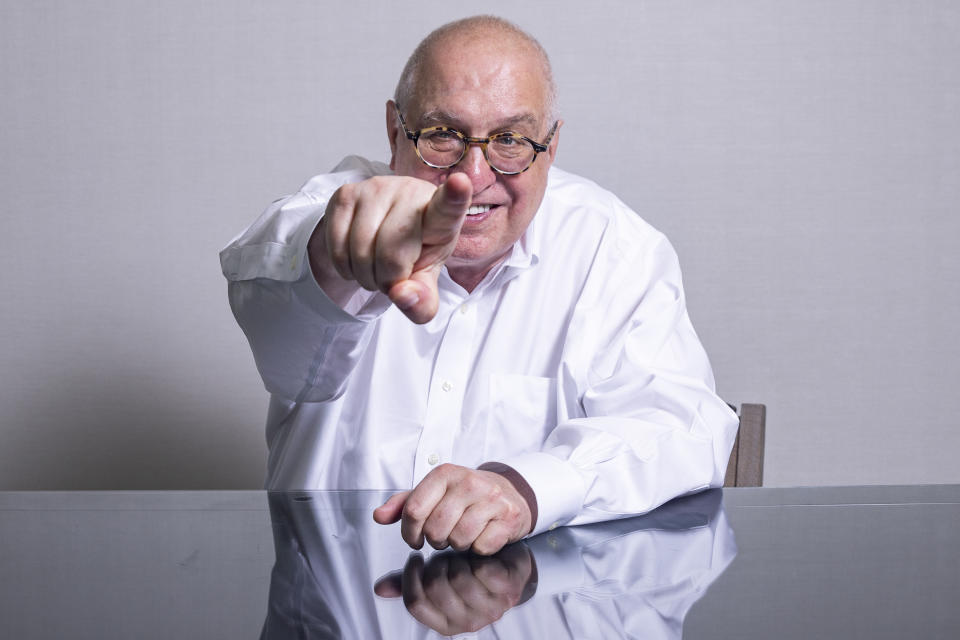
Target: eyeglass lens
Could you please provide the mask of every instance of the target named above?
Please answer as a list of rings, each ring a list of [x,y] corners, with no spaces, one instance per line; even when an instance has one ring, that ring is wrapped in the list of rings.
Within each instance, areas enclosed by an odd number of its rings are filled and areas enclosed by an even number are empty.
[[[535,150],[532,145],[521,137],[508,134],[493,137],[486,146],[485,153],[488,162],[497,170],[509,173],[521,172],[529,166],[535,157]],[[423,131],[417,142],[418,150],[423,160],[438,167],[449,167],[459,162],[465,152],[466,146],[465,140],[455,132],[447,130]]]

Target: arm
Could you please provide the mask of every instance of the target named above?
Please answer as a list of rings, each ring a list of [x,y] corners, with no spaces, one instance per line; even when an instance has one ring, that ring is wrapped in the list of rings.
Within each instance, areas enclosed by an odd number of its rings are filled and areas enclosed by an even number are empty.
[[[419,179],[391,176],[364,177],[355,170],[314,179],[305,190],[270,207],[253,226],[222,251],[221,259],[234,315],[247,336],[262,378],[270,392],[298,402],[325,402],[339,397],[370,338],[372,322],[393,303],[414,322],[426,322],[437,312],[437,276],[454,247],[470,200],[471,186],[467,178],[452,176],[440,188]]]
[[[307,259],[307,244],[332,194],[345,183],[365,179],[378,168],[349,158],[331,174],[313,178],[295,195],[276,201],[245,231],[220,252],[221,267],[228,282],[228,295],[232,311],[248,339],[259,371],[269,392],[294,401],[327,401],[339,396],[369,337],[370,325],[390,304],[385,297],[361,290],[339,304],[332,301],[313,278]]]
[[[736,416],[715,393],[710,364],[688,317],[677,258],[667,240],[659,235],[642,246],[623,246],[613,251],[599,277],[590,277],[572,315],[564,357],[558,376],[560,416],[541,450],[500,460],[518,471],[535,491],[540,515],[533,534],[561,524],[580,524],[645,513],[676,496],[722,485],[725,467],[737,428]]]
[[[561,524],[582,524],[644,513],[674,497],[720,484],[736,428],[736,417],[714,392],[709,362],[688,319],[676,255],[662,234],[638,225],[632,211],[609,225],[596,247],[577,225],[568,225],[576,235],[572,240],[554,232],[550,240],[564,249],[581,241],[590,257],[586,273],[583,266],[555,269],[553,278],[578,279],[567,323],[557,330],[563,346],[548,342],[543,348],[563,350],[556,368],[556,425],[545,437],[540,449],[492,459],[516,471],[521,480],[506,490],[494,478],[460,467],[445,464],[433,470],[411,494],[412,508],[405,507],[403,494],[392,499],[373,515],[380,523],[404,518],[404,539],[417,549],[426,541],[435,547],[468,548],[472,539],[474,552],[489,553],[532,532],[519,525],[529,514],[534,534]],[[486,494],[506,503],[500,511],[483,514],[495,535],[480,538],[483,526],[472,520]],[[469,496],[446,490],[457,476],[470,477],[481,486]],[[517,485],[531,486],[535,499],[529,507]],[[552,280],[536,280],[539,290],[551,290]],[[555,413],[544,405],[544,413]]]

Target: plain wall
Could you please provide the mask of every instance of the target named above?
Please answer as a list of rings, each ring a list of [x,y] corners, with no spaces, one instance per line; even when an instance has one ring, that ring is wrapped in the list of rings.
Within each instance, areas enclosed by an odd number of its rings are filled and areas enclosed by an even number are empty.
[[[960,230],[960,6],[953,2],[704,0],[696,2],[487,2],[481,9],[512,19],[538,36],[553,58],[564,120],[557,165],[600,182],[670,236],[680,255],[692,318],[710,354],[721,393],[728,401],[767,403],[766,485],[960,482],[960,434],[955,409],[960,371],[960,261],[955,246]],[[412,4],[171,0],[3,1],[0,5],[0,270],[0,489],[149,488],[247,488],[260,486],[265,462],[264,423],[266,398],[243,336],[231,317],[216,253],[269,203],[352,152],[385,160],[384,107],[408,52],[432,27],[479,10],[476,4],[420,1]]]

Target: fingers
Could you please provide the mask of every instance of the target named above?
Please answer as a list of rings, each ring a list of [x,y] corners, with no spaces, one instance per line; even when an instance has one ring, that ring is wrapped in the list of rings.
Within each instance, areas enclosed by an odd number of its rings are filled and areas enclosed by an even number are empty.
[[[492,555],[501,549],[507,544],[514,540],[516,533],[513,528],[504,521],[496,520],[492,520],[487,523],[483,530],[473,542],[471,549],[476,553],[482,555]]]
[[[423,243],[427,245],[444,245],[456,241],[459,231],[470,205],[472,196],[472,184],[467,176],[461,173],[453,173],[447,179],[436,191],[430,201],[423,217]]]
[[[374,251],[374,276],[382,291],[386,292],[390,285],[409,278],[414,266],[422,252],[422,216],[409,214],[401,210],[389,212],[383,219],[376,233]]]
[[[373,590],[376,595],[383,598],[396,598],[401,597],[403,584],[402,579],[402,571],[393,571],[383,576],[376,581]]]
[[[330,198],[322,223],[324,245],[333,268],[339,276],[368,290],[385,292],[399,309],[415,322],[424,324],[436,315],[438,304],[437,281],[441,268],[455,248],[472,197],[472,184],[466,176],[454,173],[438,188],[426,181],[407,177],[383,176],[343,186]]]
[[[480,554],[488,555],[494,553],[510,542],[521,539],[529,529],[530,515],[526,502],[509,481],[497,474],[446,464],[439,467],[426,476],[407,497],[402,508],[401,525],[401,536],[412,548],[421,549],[425,541],[438,550],[452,545],[457,550],[471,549]]]
[[[375,274],[378,259],[382,262],[379,267],[388,272],[397,270],[397,266],[389,262],[405,262],[408,270],[419,255],[422,217],[437,190],[433,184],[419,179],[393,176],[379,176],[359,182],[343,185],[333,193],[327,205],[324,217],[327,248],[334,266],[343,278],[354,280],[373,290],[380,288]],[[400,258],[393,257],[395,252],[401,254]]]
[[[382,505],[374,510],[373,515],[374,520],[380,524],[391,524],[397,522],[401,517],[404,505],[411,491],[403,491],[392,496]]]
[[[447,536],[450,546],[457,550],[464,550],[471,549],[484,531],[500,515],[501,506],[493,502],[484,501],[473,504],[463,512],[463,514],[454,525]],[[507,542],[503,541],[497,550]]]
[[[468,631],[476,631],[501,618],[506,611],[520,602],[529,581],[531,563],[527,561],[527,570],[516,570],[514,556],[520,554],[529,556],[529,551],[522,547],[517,550],[482,559],[462,553],[447,552],[435,554],[426,561],[420,553],[412,553],[402,570],[386,574],[375,583],[374,590],[378,596],[388,598],[402,597],[404,605],[415,619],[446,636],[455,635]]]
[[[342,188],[334,193],[327,205],[322,222],[326,249],[333,267],[342,278],[348,280],[353,280],[350,260],[349,247],[350,229],[353,218],[354,205],[350,190]]]
[[[401,521],[401,535],[405,542],[415,549],[422,548],[425,538],[423,528],[429,518],[434,517],[434,528],[437,528],[438,519],[441,523],[446,519],[442,510],[436,511],[447,491],[447,476],[451,473],[448,468],[454,465],[445,465],[440,466],[425,477],[409,495],[404,505]],[[442,539],[434,536],[433,540],[435,548],[443,548]]]

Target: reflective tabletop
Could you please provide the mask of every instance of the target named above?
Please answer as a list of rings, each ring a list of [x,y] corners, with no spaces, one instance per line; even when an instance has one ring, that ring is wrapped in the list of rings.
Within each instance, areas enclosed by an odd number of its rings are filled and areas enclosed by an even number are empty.
[[[560,528],[511,546],[491,558],[447,551],[412,551],[400,540],[399,527],[375,525],[370,512],[388,495],[382,492],[32,492],[0,493],[0,638],[551,638],[960,638],[960,486],[933,486],[716,490],[680,499],[644,516],[590,526]]]

